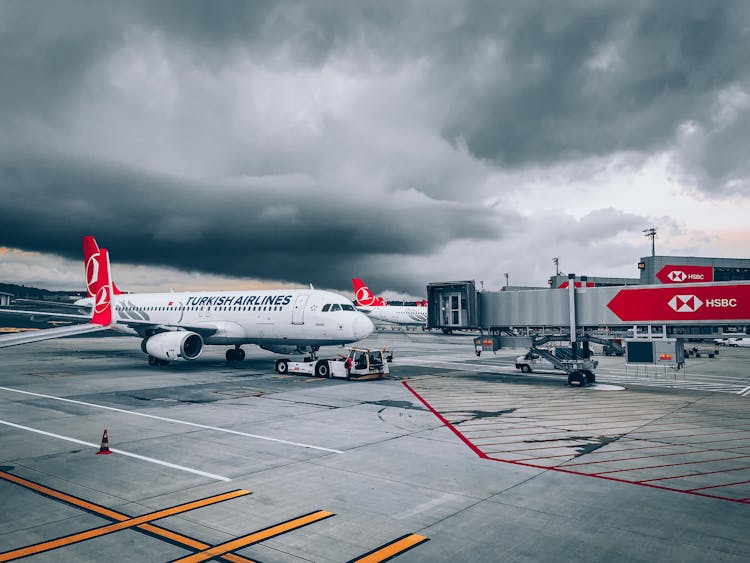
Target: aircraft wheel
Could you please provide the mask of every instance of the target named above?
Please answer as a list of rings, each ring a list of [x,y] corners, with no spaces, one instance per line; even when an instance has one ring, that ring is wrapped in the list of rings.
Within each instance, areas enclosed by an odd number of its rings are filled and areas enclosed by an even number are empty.
[[[246,356],[245,351],[242,349],[240,348],[236,350],[237,356],[237,360],[240,361],[244,361],[244,360]]]
[[[229,362],[235,361],[236,357],[234,349],[229,349],[226,351],[225,358],[226,356],[226,361]]]
[[[315,376],[327,378],[330,377],[330,368],[327,361],[323,360],[318,361],[315,367]]]
[[[588,371],[584,372],[587,374],[588,383],[592,384],[596,382],[596,380],[595,373]]]
[[[149,365],[153,366],[158,365],[158,359],[150,355],[148,357],[148,361]]]
[[[520,366],[522,367],[520,368],[521,372],[526,373],[531,373],[532,371],[531,367],[528,365],[524,365],[526,364]]]
[[[284,374],[288,373],[289,369],[288,362],[285,360],[277,360],[276,363],[276,371],[281,374]]]

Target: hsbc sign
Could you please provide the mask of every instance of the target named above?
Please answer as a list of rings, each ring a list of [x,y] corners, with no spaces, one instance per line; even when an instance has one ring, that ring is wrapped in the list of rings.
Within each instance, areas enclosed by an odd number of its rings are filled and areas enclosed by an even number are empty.
[[[710,299],[705,302],[694,295],[676,295],[667,303],[671,308],[677,312],[684,312],[691,313],[696,311],[702,306],[718,308],[737,307],[738,303],[736,298]]]
[[[709,266],[692,266],[666,265],[657,273],[656,278],[665,284],[707,282],[713,281],[713,268]]]
[[[716,321],[750,319],[750,284],[743,285],[727,285],[693,286],[687,291],[677,291],[673,288],[631,288],[620,290],[606,306],[622,321],[634,322],[673,321]]]

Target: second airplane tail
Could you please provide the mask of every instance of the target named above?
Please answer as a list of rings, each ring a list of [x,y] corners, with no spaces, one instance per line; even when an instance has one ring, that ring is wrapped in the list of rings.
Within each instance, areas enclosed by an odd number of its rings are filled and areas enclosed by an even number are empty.
[[[363,306],[367,307],[374,306],[384,306],[388,303],[381,297],[376,298],[360,278],[353,278],[352,280],[355,296],[357,306]]]

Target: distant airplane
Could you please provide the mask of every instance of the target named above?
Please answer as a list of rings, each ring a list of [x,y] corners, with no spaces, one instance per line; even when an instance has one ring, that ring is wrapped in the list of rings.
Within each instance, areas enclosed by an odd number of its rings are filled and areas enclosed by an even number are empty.
[[[365,283],[359,278],[353,278],[352,282],[354,290],[357,309],[368,315],[372,319],[401,325],[426,326],[427,322],[427,300],[420,301],[417,305],[390,305],[381,297],[376,298]]]
[[[111,297],[114,330],[141,337],[141,350],[148,355],[150,365],[165,365],[175,359],[195,360],[200,356],[205,345],[235,346],[226,351],[226,361],[242,361],[245,357],[243,344],[256,344],[262,348],[278,354],[308,354],[314,358],[321,346],[347,344],[363,339],[372,333],[374,326],[367,316],[357,311],[345,297],[331,292],[312,289],[159,293],[123,293],[116,290],[110,276],[109,292]],[[89,295],[98,296],[104,285],[102,274],[102,255],[108,256],[104,249],[99,249],[93,237],[85,237],[84,253],[87,257],[86,278]],[[63,318],[74,320],[91,320],[83,315],[66,315],[27,311],[12,311],[36,317]],[[86,298],[98,304],[97,297]]]

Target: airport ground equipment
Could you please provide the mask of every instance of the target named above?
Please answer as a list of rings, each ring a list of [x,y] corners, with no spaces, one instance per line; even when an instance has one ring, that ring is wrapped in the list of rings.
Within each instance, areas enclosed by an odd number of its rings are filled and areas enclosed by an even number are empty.
[[[309,358],[302,361],[294,361],[287,359],[280,359],[275,361],[275,370],[281,374],[292,374],[313,375],[317,377],[334,378],[342,378],[350,380],[361,380],[385,378],[390,372],[388,363],[394,358],[391,351],[383,349],[350,348],[348,353],[335,359],[315,359]]]
[[[671,367],[677,369],[681,368],[684,363],[686,354],[685,355],[684,341],[672,338],[665,338],[661,339],[630,339],[625,342],[626,356],[626,362],[629,364],[640,364],[661,365]]]

